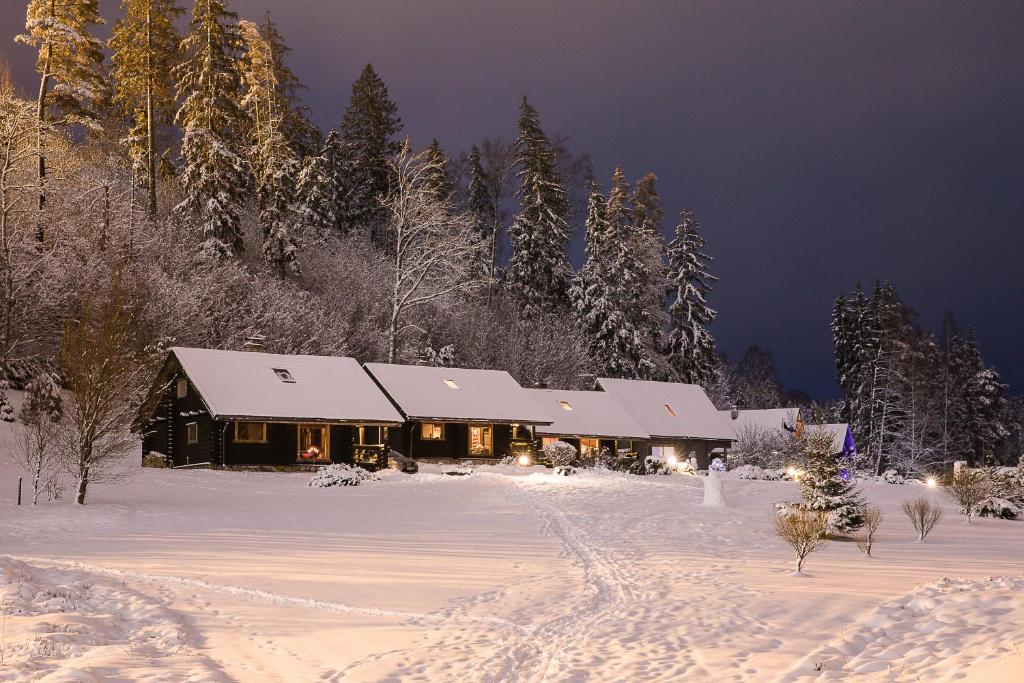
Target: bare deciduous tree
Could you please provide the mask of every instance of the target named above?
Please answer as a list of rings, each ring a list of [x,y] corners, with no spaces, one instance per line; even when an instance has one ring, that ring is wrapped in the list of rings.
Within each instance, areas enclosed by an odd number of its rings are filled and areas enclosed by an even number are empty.
[[[828,525],[826,516],[815,512],[804,510],[798,510],[788,514],[775,516],[774,528],[777,535],[794,549],[796,557],[796,573],[801,573],[806,557],[826,543],[828,539]]]
[[[961,513],[967,516],[967,521],[971,524],[971,519],[978,505],[986,498],[991,495],[992,489],[991,481],[984,470],[970,469],[965,467],[956,472],[951,482],[944,487],[945,493],[953,500],[959,504]]]
[[[412,154],[408,138],[398,155],[390,162],[394,180],[392,192],[382,200],[388,216],[388,237],[390,253],[390,311],[387,331],[388,339],[388,362],[396,362],[401,336],[405,330],[419,327],[406,319],[410,312],[448,296],[486,284],[472,267],[472,259],[481,254],[481,246],[470,217],[457,211],[451,198],[440,197],[430,188],[428,179],[438,172],[427,153]]]
[[[876,533],[885,517],[884,510],[877,506],[872,505],[864,508],[863,513],[863,518],[864,524],[857,538],[857,545],[860,550],[869,556],[872,555],[873,540]]]
[[[904,501],[902,508],[905,514],[910,520],[918,536],[920,541],[924,541],[929,533],[942,518],[943,514],[941,508],[927,497],[923,496],[915,499]]]
[[[104,285],[86,289],[77,318],[66,321],[58,352],[58,359],[69,390],[64,418],[60,423],[59,438],[71,471],[78,479],[76,504],[84,504],[89,484],[115,475],[113,466],[138,442],[128,429],[154,370],[144,349],[145,323],[141,283],[128,283],[122,274],[115,272]]]

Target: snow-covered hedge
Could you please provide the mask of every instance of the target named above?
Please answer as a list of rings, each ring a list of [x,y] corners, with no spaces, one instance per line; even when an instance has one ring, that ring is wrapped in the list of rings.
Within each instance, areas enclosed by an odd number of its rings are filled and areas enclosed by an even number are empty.
[[[564,467],[573,465],[577,458],[577,451],[574,446],[564,441],[559,440],[548,444],[543,447],[543,451],[546,458],[553,467]]]
[[[748,480],[758,480],[777,481],[783,478],[783,474],[778,470],[769,468],[767,469],[759,467],[755,465],[745,464],[732,470],[732,475],[737,478]]]
[[[886,469],[878,478],[879,482],[896,485],[901,485],[905,484],[905,479],[896,469]]]
[[[1006,519],[1017,519],[1021,517],[1022,513],[1021,506],[1007,499],[995,496],[990,496],[977,505],[974,512],[977,516],[984,517],[992,517]]]
[[[576,474],[577,472],[576,468],[572,466],[558,466],[553,469],[553,474],[560,476],[571,476]]]
[[[309,482],[309,486],[321,488],[343,486],[356,486],[366,481],[372,481],[378,479],[375,475],[368,471],[359,467],[341,463],[336,463],[320,468]]]

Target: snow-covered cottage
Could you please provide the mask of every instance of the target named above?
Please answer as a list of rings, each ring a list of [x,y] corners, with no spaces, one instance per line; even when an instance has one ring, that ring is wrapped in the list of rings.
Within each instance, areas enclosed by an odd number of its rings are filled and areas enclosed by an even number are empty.
[[[651,436],[607,393],[602,391],[569,391],[546,389],[528,389],[529,396],[545,410],[552,421],[549,425],[537,426],[535,430],[541,446],[559,440],[572,444],[583,457],[595,455],[607,447],[612,453],[624,449],[636,452]]]
[[[725,419],[734,433],[737,440],[742,440],[745,435],[752,435],[765,436],[772,434],[801,436],[804,426],[799,408],[754,409],[750,410],[734,407],[729,410],[718,411]]]
[[[385,429],[401,425],[404,419],[354,358],[293,355],[172,347],[136,420],[135,427],[143,436],[143,454],[163,454],[170,466],[279,466],[357,461],[371,464],[383,462]]]
[[[734,433],[722,418],[702,388],[692,384],[604,378],[599,378],[598,384],[650,437],[640,449],[640,454],[664,457],[671,455],[681,458],[696,457],[699,469],[706,469],[714,452],[726,453],[735,439]]]
[[[409,457],[430,460],[497,459],[503,456],[532,450],[535,426],[551,424],[551,418],[509,374],[505,371],[373,363],[367,363],[365,368],[402,414],[405,422],[400,430],[389,430],[389,444],[395,450]]]

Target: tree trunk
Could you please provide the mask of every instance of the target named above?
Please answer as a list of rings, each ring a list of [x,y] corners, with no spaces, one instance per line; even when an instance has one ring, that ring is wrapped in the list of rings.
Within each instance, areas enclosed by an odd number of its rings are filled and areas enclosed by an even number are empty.
[[[151,219],[155,217],[157,210],[157,191],[155,145],[154,135],[153,72],[153,54],[151,5],[147,7],[146,28],[147,52],[146,96],[147,156],[148,214]]]
[[[76,499],[76,503],[80,505],[84,505],[89,480],[91,455],[91,445],[82,445],[79,450],[80,474]]]
[[[32,502],[33,506],[37,505],[41,486],[41,475],[43,467],[43,454],[41,450],[36,453],[36,460],[34,464],[33,479],[32,485],[33,487],[33,497]]]

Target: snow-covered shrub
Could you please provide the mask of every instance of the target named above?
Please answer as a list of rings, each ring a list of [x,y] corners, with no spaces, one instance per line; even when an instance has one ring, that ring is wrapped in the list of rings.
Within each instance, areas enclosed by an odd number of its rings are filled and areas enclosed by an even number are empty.
[[[336,463],[320,468],[309,482],[309,486],[322,488],[342,486],[357,486],[364,482],[376,480],[376,476],[368,471],[359,467],[341,463]]]
[[[737,430],[737,440],[732,449],[730,456],[732,462],[736,465],[750,464],[767,469],[776,469],[793,463],[802,461],[800,444],[800,440],[789,433],[781,430],[766,429],[758,425],[742,425]]]
[[[637,457],[628,457],[624,458],[619,458],[615,461],[610,469],[616,471],[629,473],[642,476],[648,473],[644,460]]]
[[[518,465],[518,459],[516,455],[506,454],[499,460],[499,464],[505,466],[511,466]]]
[[[553,471],[553,474],[560,476],[570,476],[575,475],[577,471],[575,467],[571,466],[556,466]]]
[[[774,528],[777,535],[794,549],[795,555],[795,572],[800,574],[807,556],[819,548],[827,541],[829,533],[825,515],[812,511],[801,509],[790,514],[784,515],[777,515],[774,519]]]
[[[919,541],[924,541],[931,530],[943,518],[941,508],[927,497],[923,496],[916,499],[903,501],[902,510],[911,522],[918,535]]]
[[[969,523],[979,504],[993,493],[992,482],[984,470],[961,468],[954,476],[952,480],[942,489],[954,502],[958,503],[960,514],[966,515]]]
[[[775,481],[779,480],[783,477],[778,470],[772,469],[763,469],[755,465],[746,464],[732,470],[733,476],[740,479],[751,480],[760,480]]]
[[[563,441],[559,440],[548,444],[543,447],[543,452],[546,459],[553,467],[563,467],[573,465],[577,459],[577,450],[573,445]]]
[[[784,517],[792,516],[798,514],[802,508],[802,504],[795,501],[781,501],[775,503],[774,506],[777,516]]]
[[[984,499],[977,504],[975,508],[975,515],[982,517],[991,517],[1005,519],[1019,519],[1022,515],[1022,507],[1007,499],[994,496],[991,496]]]
[[[611,451],[607,446],[601,447],[598,453],[592,462],[591,466],[606,469],[613,469],[615,463],[618,459],[617,455]]]
[[[665,462],[665,461],[651,457],[647,457],[644,462],[645,474],[650,475],[671,475],[674,469]]]
[[[905,478],[897,470],[889,468],[883,472],[878,479],[879,481],[887,484],[900,485],[905,484]]]

